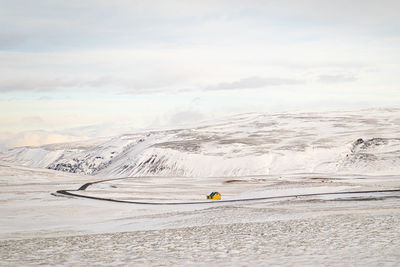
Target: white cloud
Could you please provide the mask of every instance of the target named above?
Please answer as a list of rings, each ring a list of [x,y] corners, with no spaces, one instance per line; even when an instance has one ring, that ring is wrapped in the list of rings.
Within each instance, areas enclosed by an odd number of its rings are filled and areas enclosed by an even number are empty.
[[[175,113],[171,116],[169,124],[174,125],[193,124],[194,124],[205,119],[206,117],[204,114],[196,111],[191,110],[188,110],[184,111],[180,111]]]
[[[220,83],[215,85],[209,86],[206,88],[209,90],[230,90],[251,89],[260,88],[272,86],[289,85],[302,84],[305,82],[298,80],[294,79],[278,78],[265,78],[254,76],[252,77],[244,78],[237,81]]]
[[[39,126],[43,124],[44,122],[44,120],[39,116],[26,116],[28,117],[24,117],[21,119],[21,123],[22,123],[29,126]]]
[[[336,74],[334,75],[321,75],[318,77],[318,81],[322,83],[337,83],[350,82],[354,82],[358,79],[355,76],[351,75]]]
[[[26,146],[37,146],[47,144],[61,143],[68,142],[77,141],[87,139],[83,136],[79,137],[60,134],[44,131],[27,131],[16,134],[6,137],[0,138],[0,146],[4,150],[7,148]]]
[[[33,92],[57,92],[78,90],[84,88],[88,91],[92,90],[97,91],[104,89],[115,88],[121,88],[122,91],[126,93],[133,93],[137,94],[144,93],[154,93],[162,91],[165,88],[174,84],[178,79],[173,79],[176,77],[160,77],[157,79],[136,79],[128,77],[120,77],[111,75],[107,76],[89,77],[79,77],[78,73],[76,77],[70,77],[66,76],[57,78],[47,78],[44,76],[43,78],[35,77],[16,77],[12,79],[0,79],[0,92],[17,92],[19,91],[24,92],[28,91]]]

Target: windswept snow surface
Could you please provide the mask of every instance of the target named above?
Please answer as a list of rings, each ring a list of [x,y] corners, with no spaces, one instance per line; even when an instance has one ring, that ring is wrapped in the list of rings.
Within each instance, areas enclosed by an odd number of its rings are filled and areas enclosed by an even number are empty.
[[[243,265],[265,266],[269,265],[346,266],[350,265],[377,266],[398,266],[400,259],[400,193],[371,193],[359,195],[336,195],[293,198],[247,202],[223,203],[213,202],[195,205],[155,206],[114,203],[94,200],[54,196],[50,194],[60,189],[77,189],[84,183],[97,181],[99,177],[78,175],[45,169],[35,169],[4,164],[0,164],[0,184],[2,192],[0,196],[0,266],[35,266],[39,265],[98,266],[124,265],[147,266],[183,265],[206,266],[212,262],[222,266]],[[189,200],[205,201],[205,194],[215,190],[221,192],[224,200],[229,199],[296,194],[377,190],[400,188],[400,179],[397,175],[381,176],[296,174],[292,175],[245,177],[239,178],[137,177],[94,184],[80,193],[103,197],[128,200],[182,202]]]
[[[312,113],[245,114],[188,128],[154,131],[119,136],[103,142],[61,144],[38,147],[25,147],[13,149],[3,156],[3,160],[28,166],[45,168],[74,173],[96,175],[104,177],[159,176],[208,177],[228,176],[233,177],[241,176],[305,172],[326,173],[391,174],[398,174],[400,170],[400,109],[374,109],[370,110]]]
[[[103,198],[144,202],[177,202],[204,201],[207,194],[214,191],[221,192],[223,200],[337,192],[374,191],[400,189],[400,109],[377,109],[348,112],[257,114],[248,114],[194,127],[123,135],[108,140],[30,147],[14,148],[0,157],[0,266],[35,266],[39,265],[96,266],[132,265],[137,266],[207,266],[212,263],[224,266],[267,266],[271,265],[300,266],[400,266],[400,192],[306,196],[244,202],[225,202],[211,201],[203,204],[159,206],[117,203],[57,195],[52,195],[58,190],[79,189],[83,184],[109,179],[101,183],[94,183],[78,194]]]

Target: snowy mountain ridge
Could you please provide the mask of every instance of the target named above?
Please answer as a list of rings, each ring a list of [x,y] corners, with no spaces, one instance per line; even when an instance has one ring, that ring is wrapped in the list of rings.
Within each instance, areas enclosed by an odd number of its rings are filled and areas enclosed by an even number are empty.
[[[372,109],[370,110],[309,113],[245,114],[191,128],[154,131],[122,135],[105,141],[82,142],[31,147],[23,147],[11,149],[1,156],[2,160],[27,166],[52,169],[67,172],[113,177],[144,176],[185,176],[190,177],[241,176],[307,172],[321,173],[397,174],[400,170],[400,109]]]

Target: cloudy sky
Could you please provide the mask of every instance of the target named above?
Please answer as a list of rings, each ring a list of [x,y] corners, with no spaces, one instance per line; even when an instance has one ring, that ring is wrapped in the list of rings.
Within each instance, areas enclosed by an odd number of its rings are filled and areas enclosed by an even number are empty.
[[[122,131],[156,127],[167,127],[244,112],[268,112],[297,110],[352,109],[371,107],[399,107],[400,101],[400,1],[341,0],[333,1],[294,0],[198,1],[183,0],[179,1],[91,0],[0,0],[0,142],[12,145],[21,145],[73,140],[85,136],[97,136],[117,134]]]

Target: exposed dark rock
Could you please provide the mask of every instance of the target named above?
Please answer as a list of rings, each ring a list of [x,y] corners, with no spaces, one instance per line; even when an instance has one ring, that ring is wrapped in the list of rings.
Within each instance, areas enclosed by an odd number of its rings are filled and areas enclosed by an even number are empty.
[[[364,140],[361,138],[357,139],[354,143],[354,145],[358,145],[364,143]]]

